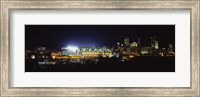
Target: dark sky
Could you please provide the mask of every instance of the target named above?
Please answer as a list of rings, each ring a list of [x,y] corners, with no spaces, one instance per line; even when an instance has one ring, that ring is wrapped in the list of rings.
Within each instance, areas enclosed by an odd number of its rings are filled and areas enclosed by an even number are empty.
[[[141,45],[145,46],[149,46],[150,44],[150,37],[152,36],[156,37],[159,42],[159,47],[167,47],[169,43],[175,45],[175,25],[25,25],[25,48],[28,49],[34,49],[37,47],[43,46],[48,48],[51,49],[59,49],[62,47],[70,45],[81,47],[79,46],[110,46],[114,45],[118,42],[122,43],[125,37],[129,37],[131,42],[132,41],[136,41],[137,37],[141,39]]]

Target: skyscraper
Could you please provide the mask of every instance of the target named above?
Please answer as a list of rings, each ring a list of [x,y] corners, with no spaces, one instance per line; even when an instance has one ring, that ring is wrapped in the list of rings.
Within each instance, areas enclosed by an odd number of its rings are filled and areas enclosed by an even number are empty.
[[[155,49],[159,49],[158,41],[156,39],[155,44]]]
[[[151,47],[155,49],[159,49],[158,40],[157,42],[156,37],[152,37],[150,38],[151,40]]]
[[[170,44],[169,45],[168,51],[173,51],[173,46],[174,45]]]
[[[132,42],[131,44],[130,42],[130,47],[137,47],[137,42]]]
[[[125,46],[129,46],[129,38],[127,36],[124,40],[124,44]]]

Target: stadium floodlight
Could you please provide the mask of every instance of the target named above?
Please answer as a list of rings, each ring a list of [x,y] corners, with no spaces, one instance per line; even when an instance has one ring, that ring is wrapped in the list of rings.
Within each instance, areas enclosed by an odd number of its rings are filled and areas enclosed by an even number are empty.
[[[78,47],[74,46],[67,46],[66,49],[71,50],[69,51],[76,52],[78,49]]]

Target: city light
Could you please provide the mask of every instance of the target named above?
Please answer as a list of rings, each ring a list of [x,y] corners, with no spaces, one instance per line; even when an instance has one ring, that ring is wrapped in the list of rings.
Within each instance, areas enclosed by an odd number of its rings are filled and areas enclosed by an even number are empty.
[[[78,47],[74,46],[67,46],[66,49],[71,50],[69,51],[76,52],[78,49]]]
[[[31,59],[35,59],[35,55],[31,55]]]
[[[25,31],[30,34],[25,34],[25,64],[25,72],[175,72],[175,33],[175,25],[98,25],[93,25],[25,25]]]

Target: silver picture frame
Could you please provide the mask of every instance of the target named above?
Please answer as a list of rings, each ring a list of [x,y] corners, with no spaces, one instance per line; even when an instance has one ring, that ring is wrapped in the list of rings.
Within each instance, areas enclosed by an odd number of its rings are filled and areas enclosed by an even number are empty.
[[[199,48],[199,18],[200,18],[199,14],[200,4],[199,0],[1,0],[1,17],[0,15],[1,29],[0,27],[1,33],[0,35],[1,39],[1,62],[0,68],[1,74],[0,72],[1,80],[1,85],[0,83],[1,88],[0,97],[6,97],[15,96],[22,97],[22,96],[26,97],[30,96],[41,97],[46,96],[44,97],[54,96],[58,97],[63,96],[103,96],[101,97],[108,96],[140,96],[170,96],[168,97],[177,96],[186,96],[195,97],[200,96],[200,85],[199,64],[200,60],[199,53],[200,55]],[[10,81],[10,67],[10,39],[9,35],[10,27],[10,12],[13,10],[24,10],[22,9],[29,10],[67,10],[71,9],[76,10],[88,10],[86,9],[95,10],[102,10],[100,9],[109,10],[121,9],[124,10],[166,10],[164,9],[173,10],[182,10],[186,9],[190,10],[190,14],[191,18],[190,20],[191,24],[190,30],[191,35],[190,39],[191,43],[190,47],[191,49],[190,53],[191,63],[190,65],[191,77],[190,81],[191,83],[190,87],[148,87],[147,88],[143,87],[116,87],[118,88],[110,87],[98,87],[94,88],[84,87],[68,87],[64,88],[58,87],[54,88],[50,87],[38,88],[34,88],[28,87],[24,88],[10,87],[9,83]]]

